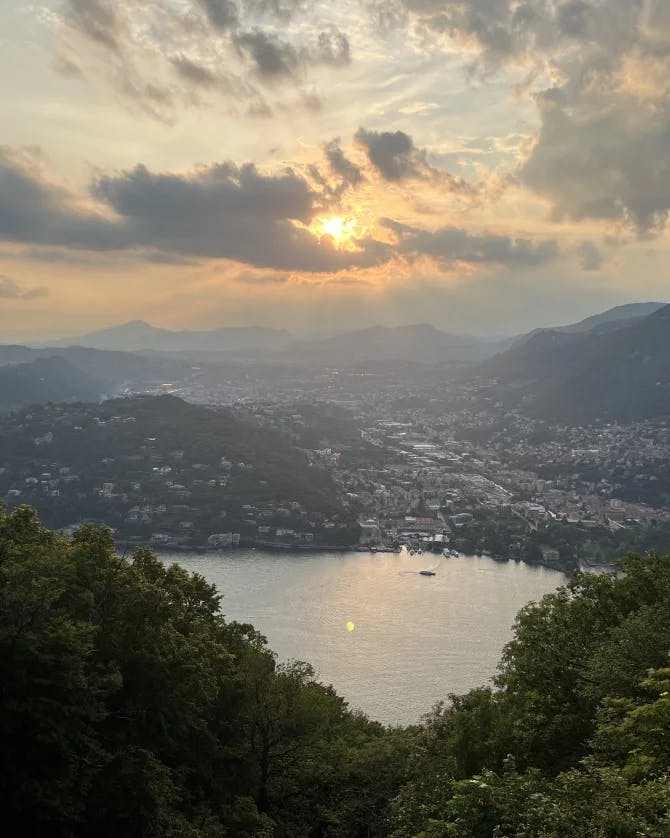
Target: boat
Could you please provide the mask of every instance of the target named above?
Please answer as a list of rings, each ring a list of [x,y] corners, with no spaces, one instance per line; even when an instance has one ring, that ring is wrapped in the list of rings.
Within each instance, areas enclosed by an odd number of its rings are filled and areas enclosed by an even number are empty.
[[[419,575],[428,576],[436,576],[436,572],[431,570],[422,570],[418,572],[421,574]]]

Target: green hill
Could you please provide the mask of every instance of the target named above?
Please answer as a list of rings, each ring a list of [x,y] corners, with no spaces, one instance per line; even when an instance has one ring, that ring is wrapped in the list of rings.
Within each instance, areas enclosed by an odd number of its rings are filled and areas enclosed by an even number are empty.
[[[352,525],[328,471],[311,466],[305,454],[281,434],[261,426],[226,409],[216,409],[190,404],[172,396],[141,396],[92,404],[38,404],[0,420],[0,459],[5,467],[0,475],[0,491],[12,504],[27,502],[35,505],[51,526],[61,527],[82,520],[99,520],[115,528],[120,536],[146,540],[157,531],[194,546],[206,543],[210,534],[233,531],[253,540],[261,525],[311,532],[318,542],[327,522],[331,521],[333,538],[357,539],[354,530],[345,537],[338,529]]]
[[[105,386],[97,379],[62,357],[46,357],[28,362],[4,366],[0,366],[0,412],[8,412],[37,402],[87,400],[100,398]]]

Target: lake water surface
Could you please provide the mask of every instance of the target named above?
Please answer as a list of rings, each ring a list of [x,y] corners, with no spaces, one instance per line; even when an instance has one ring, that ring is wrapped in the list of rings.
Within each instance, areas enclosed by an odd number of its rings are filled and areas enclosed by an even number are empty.
[[[227,619],[249,622],[264,634],[281,659],[306,660],[313,664],[323,682],[332,684],[349,703],[381,722],[393,724],[411,724],[451,692],[459,693],[490,682],[517,612],[529,601],[535,601],[567,581],[558,571],[511,562],[500,563],[484,557],[445,558],[434,555],[347,553],[271,553],[258,550],[243,550],[229,553],[163,555],[165,563],[175,562],[215,583],[224,597],[222,607]],[[422,569],[436,570],[434,578],[418,575]]]

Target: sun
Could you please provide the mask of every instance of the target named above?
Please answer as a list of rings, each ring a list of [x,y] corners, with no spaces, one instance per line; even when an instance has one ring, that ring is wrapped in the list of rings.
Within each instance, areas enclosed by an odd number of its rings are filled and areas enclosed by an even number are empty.
[[[317,219],[318,223],[317,231],[320,237],[329,237],[337,247],[353,247],[353,241],[357,223],[355,219],[342,216],[325,216]]]
[[[345,236],[345,218],[338,216],[335,216],[321,219],[322,234],[330,236],[336,241],[342,240]]]

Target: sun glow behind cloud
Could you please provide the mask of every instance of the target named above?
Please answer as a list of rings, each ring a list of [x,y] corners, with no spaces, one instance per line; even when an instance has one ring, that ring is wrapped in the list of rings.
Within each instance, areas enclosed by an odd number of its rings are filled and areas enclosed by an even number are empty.
[[[663,81],[670,66],[670,16],[662,0],[535,3],[537,14],[520,20],[509,3],[489,3],[491,15],[479,22],[458,12],[463,3],[441,3],[445,17],[434,17],[435,3],[386,3],[383,27],[379,2],[345,0],[345,4],[163,0],[148,3],[57,0],[33,4],[0,2],[7,71],[30,61],[29,72],[14,72],[3,136],[6,207],[0,232],[0,271],[23,289],[51,287],[49,299],[3,296],[0,324],[12,332],[20,310],[22,333],[74,334],[117,320],[143,317],[173,327],[258,322],[313,328],[326,309],[329,328],[380,320],[435,319],[445,328],[499,331],[503,309],[518,331],[553,322],[565,289],[565,322],[587,313],[585,294],[594,310],[630,300],[630,276],[640,276],[640,296],[663,299],[667,296],[668,183],[658,176],[668,155],[663,133],[670,99]],[[84,9],[111,9],[104,32]],[[212,18],[210,9],[235,7],[240,19]],[[24,186],[29,216],[15,190]],[[505,50],[495,48],[499,32],[505,36]],[[364,316],[365,305],[374,298],[374,312]],[[607,162],[595,152],[606,144]],[[412,11],[393,17],[395,6]]]
[[[320,238],[325,237],[329,237],[334,242],[335,246],[343,248],[354,248],[354,239],[361,234],[360,226],[356,219],[344,216],[325,216],[317,219],[316,227],[316,231]]]

